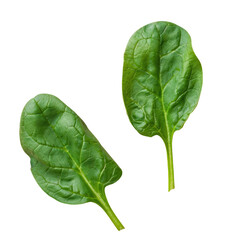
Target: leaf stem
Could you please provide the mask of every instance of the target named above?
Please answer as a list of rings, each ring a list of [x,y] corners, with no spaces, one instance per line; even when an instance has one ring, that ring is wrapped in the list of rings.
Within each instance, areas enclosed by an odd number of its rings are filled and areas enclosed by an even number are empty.
[[[123,229],[124,229],[124,227],[113,211],[110,206],[108,202],[107,203],[107,199],[105,202],[100,205],[107,215],[108,215],[112,222],[119,231]]]
[[[165,143],[165,144],[167,152],[168,169],[168,191],[170,191],[175,188],[174,177],[174,171],[173,162],[172,145],[172,139],[171,139],[169,140]]]

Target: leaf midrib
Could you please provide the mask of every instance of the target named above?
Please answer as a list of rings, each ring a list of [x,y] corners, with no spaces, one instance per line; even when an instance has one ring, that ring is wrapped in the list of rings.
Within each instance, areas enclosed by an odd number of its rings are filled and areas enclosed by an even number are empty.
[[[164,115],[164,119],[167,133],[167,140],[163,139],[164,141],[168,146],[169,148],[170,140],[170,135],[169,126],[167,120],[167,113],[164,105],[164,101],[163,97],[164,89],[162,85],[161,76],[161,54],[159,54],[159,71],[158,78],[161,91],[161,101]],[[155,24],[155,26],[160,35],[159,36],[159,41],[160,51],[161,53],[161,46],[162,36],[166,30],[169,25],[170,24],[167,24],[161,34],[159,31],[159,30]]]

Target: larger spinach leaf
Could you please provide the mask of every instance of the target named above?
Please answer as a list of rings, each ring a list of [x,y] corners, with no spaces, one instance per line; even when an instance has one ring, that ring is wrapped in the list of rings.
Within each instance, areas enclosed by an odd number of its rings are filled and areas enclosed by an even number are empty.
[[[104,191],[105,187],[117,181],[122,176],[122,171],[100,144],[81,119],[68,107],[64,103],[54,96],[45,94],[37,96],[29,101],[24,108],[21,118],[20,129],[20,138],[22,147],[31,159],[31,170],[34,177],[41,188],[50,196],[61,202],[69,204],[80,204],[88,202],[93,202],[99,205],[105,211],[119,231],[124,228],[112,210],[109,205]]]
[[[151,136],[158,135],[162,138],[166,146],[168,162],[169,191],[175,187],[174,180],[173,160],[172,149],[172,141],[174,132],[182,128],[189,115],[195,108],[198,102],[202,85],[202,69],[199,61],[193,51],[189,34],[182,28],[170,22],[155,22],[143,27],[133,34],[128,43],[124,56],[123,79],[123,96],[126,109],[131,123],[140,134],[151,137]]]

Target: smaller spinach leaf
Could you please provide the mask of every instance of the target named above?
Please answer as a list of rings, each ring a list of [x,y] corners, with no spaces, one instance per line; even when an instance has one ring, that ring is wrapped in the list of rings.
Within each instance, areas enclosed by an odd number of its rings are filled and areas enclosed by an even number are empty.
[[[63,203],[72,204],[80,204],[88,202],[93,202],[99,205],[108,215],[118,230],[120,230],[124,228],[112,210],[107,200],[105,193],[105,187],[116,182],[122,176],[122,171],[100,144],[81,119],[72,110],[56,97],[48,94],[41,94],[30,100],[23,109],[20,125],[20,139],[22,147],[31,160],[31,170],[34,177],[41,188],[50,196]]]
[[[142,135],[151,137],[158,134],[163,140],[167,151],[168,167],[169,191],[175,188],[173,166],[172,143],[173,135],[175,131],[181,129],[188,118],[197,105],[200,96],[202,85],[202,70],[200,62],[193,51],[189,34],[182,28],[170,22],[156,22],[147,25],[141,28],[133,34],[128,43],[124,55],[123,78],[123,97],[128,116],[135,129]]]

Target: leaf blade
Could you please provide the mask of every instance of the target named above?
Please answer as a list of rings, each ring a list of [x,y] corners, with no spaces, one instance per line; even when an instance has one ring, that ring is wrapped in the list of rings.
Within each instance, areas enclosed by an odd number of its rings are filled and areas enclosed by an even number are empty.
[[[183,94],[187,87],[188,93],[196,91],[198,96],[194,98],[190,108],[185,110],[183,116],[192,112],[196,106],[201,92],[202,72],[200,63],[192,50],[190,37],[186,31],[174,24],[166,22],[157,22],[145,26],[137,31],[130,39],[126,49],[124,57],[123,78],[123,95],[125,104],[130,120],[137,131],[146,136],[160,135],[156,129],[160,129],[162,137],[166,139],[168,134],[166,128],[167,122],[170,122],[170,132],[175,131],[172,121],[172,116],[169,117],[168,111],[171,111],[176,106],[175,101]],[[197,80],[188,86],[185,81],[189,68],[195,65],[194,74]],[[145,121],[145,128],[136,121],[141,118],[141,114],[137,111],[141,111]],[[160,119],[159,121],[153,117],[153,111]],[[167,121],[165,120],[164,113],[168,115]],[[144,44],[138,44],[144,40]],[[190,88],[195,86],[194,90]],[[136,113],[133,112],[136,107]],[[189,65],[185,63],[189,61]],[[138,119],[134,119],[135,115]],[[173,88],[173,85],[178,88]],[[134,99],[135,104],[132,103]],[[168,108],[170,104],[171,109]]]

